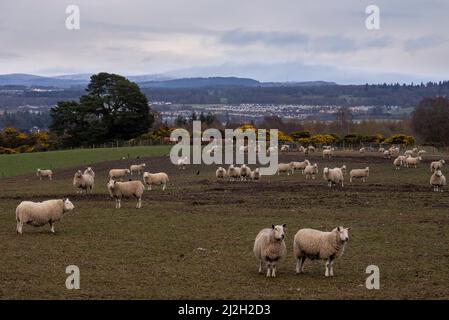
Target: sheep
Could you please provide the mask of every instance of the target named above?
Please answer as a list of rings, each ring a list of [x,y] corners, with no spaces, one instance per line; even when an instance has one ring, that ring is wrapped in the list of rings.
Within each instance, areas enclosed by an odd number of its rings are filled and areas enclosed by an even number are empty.
[[[333,155],[333,153],[334,149],[332,148],[328,149],[324,149],[322,153],[323,157],[323,160],[326,156],[330,159]]]
[[[306,159],[307,160],[305,160],[301,162],[293,162],[293,169],[296,170],[301,170],[301,171],[304,175],[304,171],[307,166],[310,165],[310,161]]]
[[[404,152],[404,156],[413,156],[414,154],[413,150],[407,150]]]
[[[287,164],[282,163],[278,164],[278,172],[277,170],[278,176],[279,176],[281,172],[286,172],[287,174],[288,175],[293,174],[294,169],[293,164],[293,162],[291,162]]]
[[[259,181],[261,177],[260,170],[259,168],[254,169],[256,170],[251,171],[251,180],[255,181]]]
[[[387,159],[390,159],[392,154],[391,151],[387,150],[386,149],[383,153],[383,157]]]
[[[359,149],[359,153],[361,153],[362,154],[366,152],[366,148],[363,147]]]
[[[290,151],[290,146],[286,144],[285,144],[281,146],[281,152],[286,152]]]
[[[298,149],[299,152],[304,152],[305,150],[306,149],[302,146],[299,146]]]
[[[254,247],[253,251],[255,256],[259,261],[259,273],[262,273],[262,266],[264,262],[267,267],[267,277],[276,277],[276,267],[277,263],[286,253],[286,246],[284,241],[286,224],[282,225],[272,225],[272,228],[266,228],[261,230],[258,234],[255,240]]]
[[[228,169],[228,176],[230,181],[242,180],[241,179],[241,170],[240,168],[235,166],[231,164]]]
[[[393,164],[396,170],[399,170],[401,166],[403,166],[404,161],[403,156],[400,156],[396,158],[393,162]]]
[[[49,178],[47,179],[52,180],[53,173],[52,170],[46,169],[47,170],[37,169],[36,174],[39,178],[41,181],[43,177],[44,178]]]
[[[398,157],[399,155],[400,150],[399,147],[395,147],[393,146],[388,149],[388,150],[390,154],[390,156],[394,157]]]
[[[331,169],[327,167],[323,169],[323,176],[324,180],[328,182],[328,186],[331,187],[337,184],[337,183],[341,183],[341,186],[344,187],[344,178],[343,173],[341,168],[335,168]]]
[[[139,176],[144,170],[146,165],[145,163],[140,163],[142,164],[135,165],[131,165],[129,170],[131,175],[136,172]]]
[[[88,167],[84,172],[84,174],[87,174],[93,177],[94,178],[95,178],[95,174],[92,168],[90,167]]]
[[[63,199],[49,200],[41,202],[22,201],[16,208],[16,223],[17,221],[16,232],[21,235],[22,233],[23,224],[28,224],[37,227],[46,225],[48,222],[51,232],[55,234],[54,223],[60,220],[63,214],[74,209],[73,203],[68,199]]]
[[[447,185],[446,184],[446,179],[441,170],[439,169],[437,169],[432,175],[430,179],[430,184],[433,188],[433,191],[438,192],[438,191],[443,192],[443,186]]]
[[[251,168],[244,164],[240,167],[240,175],[242,180],[245,180],[250,179],[251,175]]]
[[[226,171],[223,167],[219,167],[216,171],[216,175],[215,173],[217,179],[223,179],[225,178],[227,174],[226,175]]]
[[[386,150],[384,149],[386,148],[380,147],[378,150],[379,153],[385,153]]]
[[[310,163],[304,170],[304,174],[306,175],[306,179],[309,179],[309,177],[315,181],[316,175],[318,172],[318,167],[316,162],[314,165],[310,165]]]
[[[130,174],[130,170],[128,169],[111,169],[109,172],[109,178],[110,180],[117,179],[122,179],[125,175]]]
[[[435,172],[437,170],[441,170],[444,164],[445,164],[445,160],[441,159],[441,160],[431,162],[430,167],[431,172]]]
[[[410,166],[414,166],[414,168],[417,168],[418,163],[419,164],[422,159],[421,157],[416,157],[416,158],[409,156],[405,159],[406,167],[409,168]]]
[[[425,150],[419,150],[417,154],[419,155],[417,156],[422,156],[427,153]]]
[[[341,170],[344,176],[345,175],[347,174],[347,169],[346,165],[342,165],[344,166],[340,167]]]
[[[315,148],[314,146],[310,145],[309,145],[307,149],[308,149],[308,152],[314,153],[316,149]]]
[[[141,208],[142,204],[142,195],[145,188],[143,184],[139,180],[134,181],[118,182],[115,180],[110,180],[107,185],[107,188],[111,197],[116,199],[116,209],[121,208],[121,199],[125,197],[129,197],[133,196],[138,200],[136,207],[137,209]]]
[[[352,183],[352,180],[355,178],[361,178],[364,183],[365,181],[365,180],[369,175],[369,167],[364,168],[366,169],[352,169],[350,172],[350,183]]]
[[[81,170],[78,170],[75,174],[73,180],[73,186],[78,189],[77,192],[82,193],[82,190],[86,190],[85,191],[87,195],[89,188],[91,192],[92,191],[94,184],[94,177],[89,174],[83,174]]]
[[[166,185],[168,181],[169,183],[169,178],[167,174],[163,172],[155,173],[144,172],[143,175],[143,181],[145,185],[148,185],[148,190],[152,190],[152,188],[151,188],[153,184],[158,185],[162,185],[162,191],[166,190]]]
[[[311,260],[317,259],[326,260],[326,264],[325,277],[333,276],[333,264],[335,259],[341,257],[344,253],[349,237],[349,231],[351,228],[345,228],[340,226],[335,228],[330,232],[325,232],[313,229],[300,229],[296,234],[294,238],[293,245],[294,256],[296,260],[296,273],[299,274],[304,272],[304,263],[307,258]]]
[[[278,147],[276,146],[271,146],[273,147],[269,147],[267,150],[267,155],[276,154],[278,151]]]

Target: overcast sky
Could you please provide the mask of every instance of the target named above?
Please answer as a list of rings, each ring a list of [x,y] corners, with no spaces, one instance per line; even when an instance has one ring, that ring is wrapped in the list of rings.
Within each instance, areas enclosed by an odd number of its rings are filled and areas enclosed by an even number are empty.
[[[265,81],[296,81],[323,80],[349,83],[444,80],[449,78],[449,0],[385,0],[381,1],[347,0],[330,1],[322,0],[97,0],[57,0],[0,0],[0,73],[30,73],[42,75],[58,75],[72,73],[114,72],[127,75],[163,73],[173,76],[233,76],[250,77]],[[368,30],[365,26],[365,7],[375,3],[380,9],[380,30]],[[66,30],[66,7],[72,3],[80,7],[81,30]]]

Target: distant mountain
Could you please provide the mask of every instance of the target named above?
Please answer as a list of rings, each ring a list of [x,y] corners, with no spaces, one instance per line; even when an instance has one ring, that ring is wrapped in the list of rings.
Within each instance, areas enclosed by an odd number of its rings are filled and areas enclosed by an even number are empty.
[[[231,77],[208,77],[206,78],[200,77],[196,78],[185,78],[162,81],[151,81],[139,83],[140,86],[146,88],[190,88],[211,87],[248,86],[259,86],[260,82],[254,79]]]
[[[6,74],[4,75],[0,75],[0,86],[11,85],[20,85],[30,87],[48,87],[67,88],[84,85],[88,82],[84,81],[67,79],[61,79],[54,77],[46,77],[27,74]]]

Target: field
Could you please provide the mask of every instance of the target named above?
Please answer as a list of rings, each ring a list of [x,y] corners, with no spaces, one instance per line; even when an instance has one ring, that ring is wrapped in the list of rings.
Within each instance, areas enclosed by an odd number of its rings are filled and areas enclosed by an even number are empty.
[[[430,173],[429,166],[430,156],[416,169],[393,170],[391,162],[374,153],[366,155],[339,153],[331,160],[322,160],[318,154],[311,156],[321,170],[325,165],[336,166],[347,165],[349,169],[370,166],[370,176],[367,182],[346,183],[344,188],[328,189],[320,174],[316,181],[306,181],[300,173],[289,176],[265,176],[261,182],[240,182],[216,181],[214,175],[216,166],[190,166],[183,172],[173,166],[166,155],[156,155],[138,160],[132,159],[139,153],[131,153],[130,159],[121,160],[117,153],[116,160],[100,162],[106,158],[90,159],[97,176],[93,195],[76,195],[71,183],[74,172],[84,166],[84,162],[62,162],[64,168],[56,170],[54,181],[41,181],[32,173],[0,179],[0,276],[0,299],[131,299],[419,299],[447,299],[449,295],[449,192],[432,193],[429,184]],[[306,274],[295,275],[291,248],[294,235],[299,228],[309,227],[329,230],[339,225],[352,226],[347,251],[334,265],[335,278],[325,278],[323,261],[306,262]],[[105,185],[107,172],[110,168],[125,167],[143,160],[151,172],[166,171],[171,180],[167,190],[145,191],[142,210],[135,209],[135,200],[122,201],[122,209],[115,209],[114,201],[109,199]],[[69,196],[77,208],[56,225],[56,234],[50,234],[48,225],[42,228],[24,227],[24,235],[15,234],[15,208],[22,199],[38,201],[50,198],[60,198]],[[257,273],[258,263],[252,253],[254,238],[261,228],[287,223],[286,239],[288,254],[278,267],[277,278],[273,279]],[[65,267],[72,264],[77,265],[81,273],[81,290],[67,290]],[[373,264],[380,267],[380,290],[365,289],[366,267]],[[302,155],[292,152],[281,156],[281,161],[302,160]],[[15,163],[29,169],[34,163]]]

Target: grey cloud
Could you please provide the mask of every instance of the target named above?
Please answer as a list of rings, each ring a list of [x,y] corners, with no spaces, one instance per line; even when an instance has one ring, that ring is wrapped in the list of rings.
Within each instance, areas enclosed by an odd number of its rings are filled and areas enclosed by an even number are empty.
[[[440,37],[432,35],[425,35],[427,36],[423,36],[416,38],[412,38],[405,41],[404,47],[406,51],[412,52],[423,49],[427,49],[435,47],[447,42],[447,40],[443,39]]]

